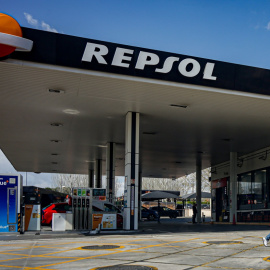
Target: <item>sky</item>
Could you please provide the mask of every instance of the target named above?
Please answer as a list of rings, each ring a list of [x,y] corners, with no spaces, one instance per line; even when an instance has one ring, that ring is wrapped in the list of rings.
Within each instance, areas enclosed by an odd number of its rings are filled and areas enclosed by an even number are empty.
[[[0,12],[6,13],[14,17],[21,26],[64,34],[146,48],[204,58],[257,67],[270,69],[270,0],[264,0],[202,0],[113,0],[79,0],[75,1],[51,0],[0,0]],[[28,182],[37,177],[42,185],[49,185],[51,176],[47,174],[41,174],[37,175],[28,173]],[[10,165],[4,155],[0,152],[0,173],[10,169]]]

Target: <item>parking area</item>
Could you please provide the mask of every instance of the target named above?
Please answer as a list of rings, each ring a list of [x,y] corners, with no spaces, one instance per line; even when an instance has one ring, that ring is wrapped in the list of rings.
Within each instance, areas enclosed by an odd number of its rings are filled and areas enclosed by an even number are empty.
[[[162,219],[160,224],[154,221],[147,221],[140,223],[140,230],[136,232],[119,231],[115,232],[103,232],[94,235],[87,232],[58,233],[47,231],[39,233],[30,232],[23,235],[0,235],[0,269],[41,269],[45,270],[54,269],[105,269],[109,270],[118,269],[140,269],[145,270],[150,269],[179,270],[186,269],[209,270],[232,269],[270,269],[270,247],[263,247],[261,237],[266,235],[270,231],[270,227],[265,225],[230,225],[192,224],[180,219],[174,220]]]

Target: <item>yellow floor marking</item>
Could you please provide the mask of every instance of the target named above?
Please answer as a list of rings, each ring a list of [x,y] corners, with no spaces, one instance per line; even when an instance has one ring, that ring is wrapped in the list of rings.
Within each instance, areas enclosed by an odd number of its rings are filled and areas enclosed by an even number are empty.
[[[36,267],[32,267],[18,266],[1,265],[0,266],[0,267],[11,268],[17,268],[22,269],[22,268],[24,269],[32,270],[34,269],[39,270],[43,269],[41,270],[56,270],[54,269],[44,268]]]
[[[1,250],[0,255],[2,254],[5,254],[7,252],[17,251],[22,250],[26,250],[31,248],[35,248],[33,247],[35,246],[27,248],[23,248],[8,250],[2,251]]]
[[[95,255],[87,257],[84,257],[68,261],[51,264],[46,265],[42,266],[40,266],[40,268],[53,266],[61,264],[69,263],[74,262],[81,260],[85,260],[89,259],[96,258],[104,256],[111,255],[128,252],[133,252],[139,250],[145,249],[151,247],[155,247],[162,246],[173,243],[184,242],[195,240],[200,238],[193,238],[191,239],[183,240],[179,241],[175,241],[164,243],[154,245],[150,245],[148,246],[135,249],[127,250],[123,250],[109,253],[105,254]]]
[[[61,256],[53,256],[44,254],[38,255],[39,254],[34,255],[30,254],[17,254],[7,253],[5,255],[24,256],[22,258],[8,259],[0,260],[0,262],[4,262],[10,260],[16,260],[26,258],[32,258],[30,257],[34,258],[36,257],[53,258],[66,258],[70,259],[75,258],[82,258],[79,256],[65,256],[67,257]]]
[[[214,262],[216,262],[225,258],[226,258],[245,252],[249,250],[251,250],[260,246],[261,245],[257,246],[244,250],[239,251],[235,253],[231,254],[230,255],[215,259],[216,260],[211,261],[201,265],[195,267],[195,268],[200,267],[204,267]],[[252,270],[255,268],[242,268],[245,269]],[[233,268],[227,267],[227,269],[239,269],[237,268]],[[266,270],[264,269],[255,269],[258,270]],[[220,268],[218,267],[214,266],[216,267],[214,268]],[[226,267],[222,267],[225,268],[226,270]]]
[[[0,262],[4,262],[12,260],[13,261],[14,260],[18,260],[28,258],[25,256],[21,258],[14,258],[2,260],[0,260]]]

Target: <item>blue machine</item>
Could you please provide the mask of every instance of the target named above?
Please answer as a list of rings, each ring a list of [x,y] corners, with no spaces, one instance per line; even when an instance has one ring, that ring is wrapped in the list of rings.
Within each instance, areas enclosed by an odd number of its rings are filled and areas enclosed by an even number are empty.
[[[0,228],[0,232],[21,232],[22,223],[21,208],[22,198],[23,194],[22,185],[22,175],[0,175]]]

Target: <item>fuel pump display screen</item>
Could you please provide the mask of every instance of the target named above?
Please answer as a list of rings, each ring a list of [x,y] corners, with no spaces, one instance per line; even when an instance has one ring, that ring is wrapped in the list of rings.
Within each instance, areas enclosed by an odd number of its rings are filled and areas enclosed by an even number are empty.
[[[106,189],[93,189],[93,196],[106,196]]]
[[[93,189],[92,192],[92,198],[96,200],[106,200],[106,189]]]

